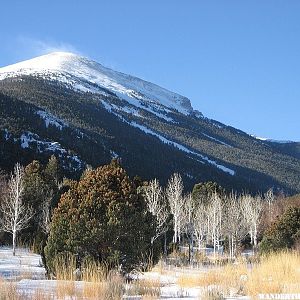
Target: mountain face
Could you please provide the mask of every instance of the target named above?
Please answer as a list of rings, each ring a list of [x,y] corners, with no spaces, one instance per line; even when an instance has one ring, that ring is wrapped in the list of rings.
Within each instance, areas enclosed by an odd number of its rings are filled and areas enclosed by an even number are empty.
[[[17,160],[27,164],[33,159],[45,160],[54,153],[61,161],[67,174],[77,176],[88,165],[95,167],[109,162],[112,158],[119,157],[130,175],[138,175],[145,179],[159,178],[163,185],[172,173],[177,172],[181,173],[188,188],[201,181],[213,180],[229,189],[263,191],[271,187],[290,193],[300,192],[300,147],[299,143],[280,144],[269,141],[260,140],[234,128],[204,117],[200,112],[193,110],[189,99],[146,81],[107,68],[98,63],[71,53],[56,52],[6,67],[0,69],[0,167],[9,171]]]

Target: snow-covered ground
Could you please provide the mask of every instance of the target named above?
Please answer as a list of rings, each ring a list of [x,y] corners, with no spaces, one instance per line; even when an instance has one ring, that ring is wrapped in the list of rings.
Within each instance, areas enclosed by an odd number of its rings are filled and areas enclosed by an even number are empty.
[[[19,143],[22,149],[30,148],[32,143],[36,148],[36,152],[41,153],[47,151],[57,155],[65,158],[70,162],[72,167],[76,170],[82,168],[85,163],[80,159],[78,155],[71,154],[59,143],[54,141],[46,140],[42,138],[38,135],[28,131],[24,131],[20,137],[15,137],[13,142]],[[45,117],[50,117],[48,119],[44,119],[47,127],[50,123],[58,127],[59,125],[60,131],[68,123],[63,123],[63,121],[59,121],[58,119],[54,119],[54,117],[50,118],[51,114],[44,113],[46,114],[39,115]],[[14,136],[10,133],[6,128],[4,131],[4,136],[5,140],[7,140]],[[83,133],[77,130],[78,138],[83,138]]]
[[[40,116],[45,122],[45,125],[47,129],[49,126],[50,125],[57,127],[60,130],[69,125],[64,121],[59,119],[53,115],[45,111],[39,110],[35,112],[37,113],[36,114]]]
[[[7,283],[8,288],[12,282],[15,286],[16,292],[24,298],[29,299],[37,295],[43,295],[49,297],[46,299],[78,299],[74,295],[82,293],[85,283],[80,281],[68,282],[53,280],[47,280],[45,276],[45,272],[40,255],[35,254],[26,249],[17,248],[15,257],[12,254],[12,249],[7,247],[2,247],[0,250],[0,273],[2,288],[4,279]],[[204,288],[199,287],[187,288],[181,287],[177,280],[182,276],[195,276],[207,271],[207,269],[194,269],[169,267],[159,270],[158,266],[153,271],[144,273],[136,273],[132,277],[138,281],[146,281],[154,284],[160,286],[160,296],[156,299],[169,299],[186,300],[201,299],[201,295],[205,292]],[[74,296],[59,298],[57,292],[61,286],[73,285]],[[126,293],[123,299],[131,300],[144,299],[139,295],[130,295],[133,293]],[[126,291],[132,289],[131,285],[126,284]],[[227,298],[230,299],[249,299],[246,297]]]
[[[7,280],[20,280],[25,278],[36,279],[45,279],[45,270],[42,264],[41,256],[33,253],[28,250],[24,249],[17,249],[15,257],[12,254],[12,249],[7,247],[2,247],[0,250],[0,276]]]

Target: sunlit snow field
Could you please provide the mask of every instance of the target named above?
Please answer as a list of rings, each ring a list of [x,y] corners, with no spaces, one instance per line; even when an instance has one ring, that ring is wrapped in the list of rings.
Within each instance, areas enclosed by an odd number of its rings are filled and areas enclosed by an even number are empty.
[[[146,300],[165,299],[189,300],[196,299],[253,299],[248,294],[256,298],[260,294],[268,294],[278,296],[299,295],[300,289],[300,257],[298,252],[284,252],[270,255],[253,264],[241,257],[233,263],[223,265],[205,264],[201,263],[196,267],[176,267],[172,265],[166,265],[162,262],[155,266],[151,272],[143,272],[135,271],[130,274],[129,281],[125,281],[122,277],[113,272],[107,278],[93,281],[93,275],[87,277],[92,280],[75,281],[76,277],[71,274],[72,280],[50,280],[46,279],[45,271],[40,255],[35,254],[26,249],[18,248],[14,257],[9,247],[1,247],[0,252],[0,299],[26,300],[89,299],[115,300],[122,299],[133,300],[142,299]],[[100,269],[96,269],[97,274]]]
[[[3,246],[0,250],[0,260],[1,292],[7,288],[6,297],[1,299],[11,298],[15,292],[22,299],[92,299],[87,297],[82,296],[86,283],[79,281],[73,281],[70,289],[70,282],[46,279],[45,272],[40,255],[32,253],[27,249],[18,248],[16,251],[16,256],[12,256],[12,249]],[[131,276],[134,282],[143,282],[143,286],[135,285],[133,289],[132,284],[124,284],[125,292],[123,299],[182,299],[186,300],[191,299],[202,299],[200,295],[203,295],[204,289],[200,287],[182,287],[178,282],[180,278],[189,276],[194,277],[208,270],[202,269],[177,268],[172,267],[161,269],[161,266],[156,266],[152,272],[147,272],[143,273],[137,272]],[[151,285],[159,291],[160,296],[155,296],[155,292],[151,295],[143,296],[138,294],[134,295],[135,291],[145,290],[145,282],[147,286],[147,289],[151,289]],[[67,287],[63,296],[60,291],[63,286]],[[246,297],[235,297],[230,299],[251,299]]]

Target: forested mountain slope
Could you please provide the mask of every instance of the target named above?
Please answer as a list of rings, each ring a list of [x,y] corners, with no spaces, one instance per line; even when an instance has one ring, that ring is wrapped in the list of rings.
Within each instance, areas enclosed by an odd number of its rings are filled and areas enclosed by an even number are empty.
[[[193,110],[189,99],[137,78],[108,69],[97,63],[70,53],[55,53],[0,69],[0,167],[9,171],[17,160],[26,163],[35,158],[45,161],[52,153],[59,157],[67,175],[78,176],[87,165],[96,166],[109,162],[113,157],[119,157],[131,175],[138,175],[145,179],[157,177],[164,184],[173,172],[181,172],[187,187],[204,180],[213,180],[229,189],[234,188],[240,190],[263,191],[271,187],[293,193],[300,191],[300,160],[298,143],[280,144],[259,140],[237,129],[206,118],[199,112]]]

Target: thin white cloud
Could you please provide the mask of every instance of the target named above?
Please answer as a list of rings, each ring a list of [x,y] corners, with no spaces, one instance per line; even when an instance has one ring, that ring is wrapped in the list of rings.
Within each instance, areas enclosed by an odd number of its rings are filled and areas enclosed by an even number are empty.
[[[53,52],[61,51],[66,52],[70,52],[78,54],[83,55],[81,52],[72,45],[68,43],[54,41],[52,40],[42,40],[34,39],[29,37],[19,36],[16,40],[16,47],[15,51],[17,58],[21,60],[34,57],[41,55],[47,54]]]

